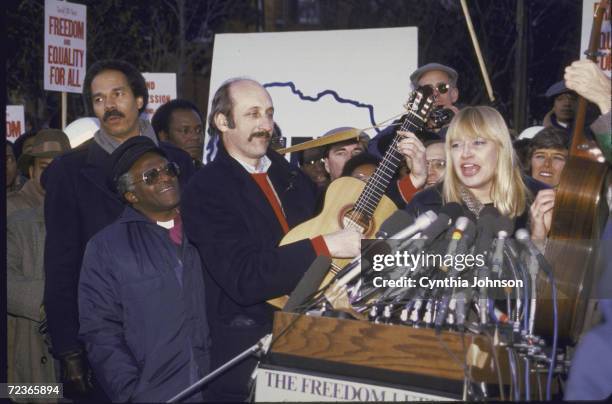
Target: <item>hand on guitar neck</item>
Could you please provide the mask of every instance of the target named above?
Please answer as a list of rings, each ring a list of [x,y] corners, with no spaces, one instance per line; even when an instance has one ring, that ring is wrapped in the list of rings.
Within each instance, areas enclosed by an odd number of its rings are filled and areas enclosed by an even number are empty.
[[[362,234],[353,229],[344,229],[323,235],[325,242],[330,253],[333,258],[353,258],[359,255],[360,251]]]
[[[581,96],[594,103],[598,106],[602,115],[610,111],[611,107],[611,81],[599,67],[590,60],[586,59],[573,62],[570,66],[566,67],[564,78],[566,87],[577,92]]]
[[[410,171],[410,179],[413,185],[417,189],[422,188],[426,183],[428,172],[425,150],[426,150],[423,144],[413,132],[397,131],[398,135],[404,137],[398,142],[397,147],[399,153],[403,155]]]

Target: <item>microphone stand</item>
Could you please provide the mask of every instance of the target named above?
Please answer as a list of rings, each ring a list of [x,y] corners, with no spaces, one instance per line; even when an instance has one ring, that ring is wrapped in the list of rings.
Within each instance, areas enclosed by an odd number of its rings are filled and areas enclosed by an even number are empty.
[[[272,339],[272,334],[268,334],[262,338],[254,345],[233,358],[192,385],[188,387],[167,401],[166,403],[173,403],[178,402],[189,396],[213,379],[230,368],[234,366],[251,355],[263,354],[265,355],[269,349]]]

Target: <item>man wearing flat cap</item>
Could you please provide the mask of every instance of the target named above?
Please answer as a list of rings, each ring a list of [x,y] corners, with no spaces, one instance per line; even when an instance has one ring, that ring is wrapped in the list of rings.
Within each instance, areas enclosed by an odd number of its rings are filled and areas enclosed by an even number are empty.
[[[33,143],[30,150],[19,156],[18,165],[25,168],[28,172],[30,178],[19,191],[7,195],[7,216],[17,210],[37,207],[43,205],[45,192],[40,183],[40,179],[44,171],[54,158],[70,150],[70,143],[66,134],[60,130],[56,129],[43,129],[36,134],[33,139]]]
[[[90,67],[84,80],[84,101],[87,111],[100,121],[100,129],[94,133],[94,138],[54,160],[42,176],[42,183],[46,191],[45,204],[45,218],[48,237],[45,246],[45,302],[49,330],[56,357],[61,360],[64,395],[70,398],[84,398],[105,401],[104,393],[96,387],[96,383],[90,383],[89,372],[82,345],[77,338],[79,327],[77,300],[78,280],[86,244],[92,236],[117,219],[124,208],[122,199],[108,187],[106,178],[111,153],[127,140],[134,137],[145,137],[150,139],[181,167],[179,182],[184,185],[195,170],[188,154],[175,146],[158,140],[150,124],[138,117],[147,106],[148,92],[144,78],[132,64],[118,60],[103,60],[95,63]]]
[[[437,111],[445,111],[446,120],[441,128],[434,128],[430,126],[423,129],[417,134],[422,142],[429,142],[437,140],[444,140],[447,125],[450,123],[450,118],[459,111],[456,105],[459,95],[459,91],[457,86],[458,74],[454,68],[437,63],[428,63],[415,70],[410,76],[412,90],[416,90],[423,87],[430,87],[436,97],[435,106]],[[368,145],[368,152],[377,156],[382,157],[390,144],[398,128],[399,128],[402,121],[398,120],[386,128],[373,138]]]
[[[22,189],[7,196],[7,305],[8,373],[9,381],[15,383],[51,383],[56,382],[54,363],[45,337],[39,331],[45,320],[44,310],[42,308],[45,276],[43,262],[46,233],[45,229],[43,205],[45,192],[40,184],[40,177],[47,166],[54,158],[70,149],[70,143],[65,133],[56,129],[43,129],[36,134],[32,147],[19,157],[19,163],[28,169],[30,177]]]
[[[548,127],[553,127],[565,130],[569,132],[571,129],[577,107],[577,101],[578,97],[576,93],[566,87],[563,80],[552,85],[545,94],[546,97],[553,100],[553,105],[551,110],[545,115],[543,122],[543,126]]]
[[[425,150],[424,143],[434,143],[445,139],[446,128],[452,117],[459,111],[455,104],[459,97],[459,91],[457,87],[458,74],[456,70],[448,66],[438,63],[428,63],[415,70],[410,76],[412,91],[424,87],[430,87],[436,97],[435,105],[438,112],[443,112],[447,119],[441,128],[435,128],[430,125],[424,128],[418,134],[404,134],[410,142],[410,156],[404,154],[407,160],[407,164],[412,176],[412,183],[403,185],[405,189],[402,193],[403,200],[407,203],[413,194],[424,186],[427,175],[427,164],[425,160]],[[401,121],[397,120],[374,137],[368,145],[368,152],[379,157],[384,155],[401,125]]]
[[[99,232],[89,241],[84,255],[78,290],[80,338],[84,343],[88,358],[96,378],[112,402],[138,401],[157,402],[166,401],[208,373],[209,361],[208,325],[206,311],[203,275],[198,251],[184,236],[178,206],[180,201],[179,168],[150,138],[140,136],[128,139],[114,151],[110,158],[109,184],[127,204],[119,219]],[[201,393],[196,393],[191,400],[202,401]]]

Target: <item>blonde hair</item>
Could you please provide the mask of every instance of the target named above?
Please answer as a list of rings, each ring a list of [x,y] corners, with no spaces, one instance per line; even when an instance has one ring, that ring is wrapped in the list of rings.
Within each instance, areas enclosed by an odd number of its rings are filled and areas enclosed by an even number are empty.
[[[493,108],[486,106],[477,106],[463,108],[452,120],[447,133],[445,146],[446,158],[448,162],[452,162],[450,150],[452,142],[459,139],[473,139],[479,137],[494,142],[498,151],[497,166],[492,180],[491,197],[494,205],[501,214],[512,218],[521,215],[527,207],[527,199],[530,195],[523,181],[517,158],[513,148],[509,131],[501,114]],[[446,171],[443,186],[443,198],[445,203],[454,202],[463,203],[460,192],[461,182],[451,163],[446,165]]]

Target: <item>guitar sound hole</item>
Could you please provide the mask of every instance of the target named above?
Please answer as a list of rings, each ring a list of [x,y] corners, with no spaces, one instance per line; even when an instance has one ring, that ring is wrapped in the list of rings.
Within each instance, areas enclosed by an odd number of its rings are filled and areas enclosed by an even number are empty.
[[[368,235],[371,229],[371,222],[370,218],[363,214],[356,211],[351,207],[342,211],[341,218],[341,228],[354,229],[358,231],[363,234]]]

